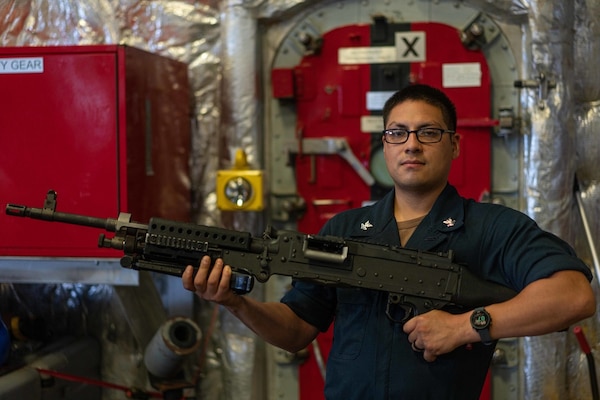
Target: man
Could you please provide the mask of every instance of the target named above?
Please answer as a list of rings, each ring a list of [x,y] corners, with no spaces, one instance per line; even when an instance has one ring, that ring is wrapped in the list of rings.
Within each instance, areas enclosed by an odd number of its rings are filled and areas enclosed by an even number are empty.
[[[220,260],[213,262],[205,256],[195,277],[190,266],[182,277],[183,286],[203,298],[223,305],[256,333],[270,343],[292,352],[305,348],[317,335],[334,323],[334,341],[328,360],[325,392],[327,399],[478,399],[497,339],[511,337],[537,335],[558,331],[593,314],[596,306],[589,268],[576,257],[571,247],[555,236],[542,230],[527,216],[509,208],[491,204],[483,204],[462,198],[447,181],[451,163],[459,154],[460,136],[456,132],[456,113],[454,105],[440,90],[424,85],[411,85],[395,94],[385,103],[383,142],[386,164],[394,183],[394,190],[374,205],[340,213],[327,222],[320,233],[430,251],[454,251],[456,261],[483,278],[512,288],[520,293],[510,300],[475,310],[436,310],[415,316],[402,325],[386,316],[387,295],[383,292],[356,288],[334,288],[298,281],[280,302],[263,303],[232,293],[228,288],[231,269]],[[368,220],[373,227],[363,231],[360,225]]]

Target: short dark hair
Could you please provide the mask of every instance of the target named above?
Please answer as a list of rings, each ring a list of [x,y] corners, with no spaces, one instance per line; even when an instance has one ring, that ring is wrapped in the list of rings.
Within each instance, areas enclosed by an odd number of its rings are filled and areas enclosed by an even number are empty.
[[[454,104],[445,93],[438,89],[428,85],[422,84],[414,84],[407,86],[393,94],[386,102],[383,109],[383,117],[384,127],[386,127],[391,110],[397,105],[409,100],[414,101],[423,101],[440,109],[448,130],[456,130],[457,119],[456,108]]]

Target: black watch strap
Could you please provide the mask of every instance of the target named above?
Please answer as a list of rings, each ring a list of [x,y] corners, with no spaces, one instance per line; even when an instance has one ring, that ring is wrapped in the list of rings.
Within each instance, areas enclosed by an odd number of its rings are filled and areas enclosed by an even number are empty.
[[[482,343],[486,345],[492,344],[494,342],[490,335],[490,328],[492,321],[490,314],[483,307],[479,307],[474,310],[472,314],[470,319],[472,328],[477,331],[480,336]]]

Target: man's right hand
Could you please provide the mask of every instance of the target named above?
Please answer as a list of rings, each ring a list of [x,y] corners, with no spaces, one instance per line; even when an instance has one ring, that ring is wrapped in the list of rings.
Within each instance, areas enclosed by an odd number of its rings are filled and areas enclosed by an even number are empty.
[[[185,289],[193,292],[201,298],[205,300],[217,303],[228,307],[233,305],[240,301],[239,296],[230,287],[230,282],[232,274],[231,266],[225,265],[223,260],[219,258],[215,260],[214,264],[209,256],[203,256],[200,262],[199,267],[195,275],[193,266],[187,266],[182,275],[182,282]]]
[[[285,304],[278,302],[260,302],[251,297],[237,294],[230,287],[232,272],[231,267],[224,264],[223,260],[219,258],[213,262],[209,256],[204,256],[195,275],[193,266],[187,266],[182,276],[182,282],[184,288],[195,293],[198,297],[224,306],[247,326],[269,343],[291,352],[296,352],[305,348],[319,333],[318,329],[300,318]]]

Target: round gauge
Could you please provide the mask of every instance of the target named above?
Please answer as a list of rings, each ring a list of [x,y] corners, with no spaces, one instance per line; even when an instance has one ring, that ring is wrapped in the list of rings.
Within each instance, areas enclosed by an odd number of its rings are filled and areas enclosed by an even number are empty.
[[[231,179],[226,183],[224,188],[225,196],[229,201],[238,207],[244,207],[252,198],[253,193],[252,186],[249,181],[241,177],[236,177]]]

